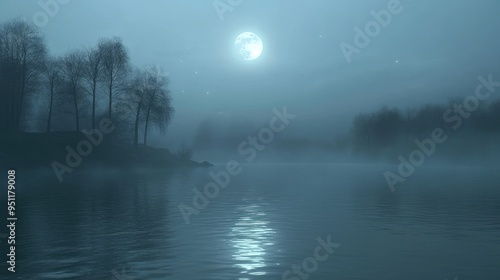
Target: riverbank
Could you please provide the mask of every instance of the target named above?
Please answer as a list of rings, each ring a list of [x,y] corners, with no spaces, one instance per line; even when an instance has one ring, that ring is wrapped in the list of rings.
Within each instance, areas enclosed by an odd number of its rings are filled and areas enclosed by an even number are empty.
[[[108,138],[101,138],[79,132],[55,132],[51,133],[0,133],[0,165],[8,168],[25,167],[51,167],[57,169],[67,170],[83,166],[101,165],[107,167],[122,167],[126,168],[133,167],[207,167],[212,165],[207,162],[198,162],[174,154],[167,149],[143,146],[135,147],[130,144]]]

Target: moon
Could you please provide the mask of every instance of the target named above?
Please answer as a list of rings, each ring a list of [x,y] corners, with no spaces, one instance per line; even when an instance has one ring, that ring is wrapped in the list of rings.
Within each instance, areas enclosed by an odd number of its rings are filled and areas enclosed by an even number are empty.
[[[250,61],[255,60],[260,57],[263,51],[263,43],[260,37],[255,34],[251,32],[244,32],[239,35],[236,39],[234,43],[235,48],[238,54],[242,59]]]

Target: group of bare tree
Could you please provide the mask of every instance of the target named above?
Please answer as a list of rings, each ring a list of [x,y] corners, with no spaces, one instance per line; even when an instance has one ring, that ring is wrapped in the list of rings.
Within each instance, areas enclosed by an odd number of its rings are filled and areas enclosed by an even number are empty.
[[[134,126],[133,133],[128,133],[135,145],[139,145],[139,133],[143,134],[143,142],[146,146],[149,130],[154,126],[161,132],[165,132],[174,112],[171,101],[168,76],[159,67],[146,67],[137,70],[131,65],[128,51],[120,38],[108,38],[99,40],[96,46],[71,51],[62,56],[53,56],[48,53],[44,39],[37,27],[30,23],[22,20],[14,20],[0,25],[0,130],[8,133],[32,130],[49,132],[69,130],[80,131],[85,128],[95,129],[99,118],[107,117],[114,122]]]
[[[35,92],[38,88],[44,64],[44,59],[47,53],[43,39],[36,28],[32,26],[19,21],[11,21],[0,26],[0,130],[17,131],[21,130],[22,118],[28,105],[27,100],[31,94]]]
[[[174,112],[171,103],[170,91],[168,90],[169,80],[167,75],[158,67],[148,67],[143,70],[136,70],[128,87],[126,97],[120,104],[122,108],[127,108],[130,113],[134,116],[134,138],[133,142],[136,147],[138,145],[140,124],[143,123],[143,143],[147,146],[147,137],[149,128],[153,125],[159,128],[160,132],[165,132],[168,124],[172,117]]]

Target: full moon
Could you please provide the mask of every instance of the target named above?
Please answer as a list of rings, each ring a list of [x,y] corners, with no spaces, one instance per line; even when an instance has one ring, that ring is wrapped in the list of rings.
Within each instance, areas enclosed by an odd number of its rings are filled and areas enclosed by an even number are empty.
[[[240,57],[245,60],[254,60],[260,57],[262,53],[263,49],[263,43],[260,37],[255,34],[251,32],[244,32],[239,35],[236,39],[234,44],[237,52]]]

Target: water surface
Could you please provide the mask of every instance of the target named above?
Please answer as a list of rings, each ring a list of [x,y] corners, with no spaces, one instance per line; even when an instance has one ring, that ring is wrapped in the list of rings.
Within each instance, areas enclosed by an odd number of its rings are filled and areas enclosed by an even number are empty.
[[[282,279],[282,274],[294,265],[300,265],[305,258],[313,256],[318,237],[325,239],[330,235],[332,241],[341,245],[309,275],[309,279],[455,279],[500,279],[500,172],[495,169],[469,168],[422,168],[392,194],[382,174],[386,167],[367,165],[306,165],[294,164],[286,165],[265,164],[243,166],[242,174],[231,178],[230,184],[197,215],[192,215],[190,224],[186,224],[178,208],[180,203],[191,204],[194,187],[201,188],[212,179],[208,175],[209,169],[182,169],[170,171],[91,171],[77,170],[62,184],[54,181],[51,174],[18,170],[17,277],[23,279]],[[214,166],[213,171],[221,170],[224,166]]]

